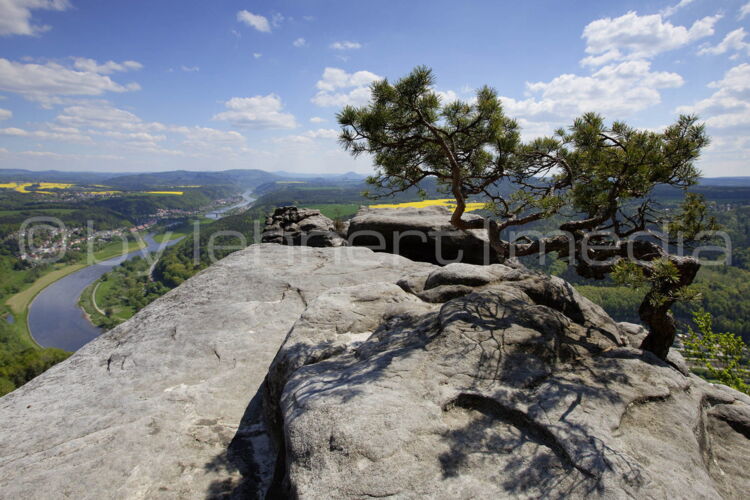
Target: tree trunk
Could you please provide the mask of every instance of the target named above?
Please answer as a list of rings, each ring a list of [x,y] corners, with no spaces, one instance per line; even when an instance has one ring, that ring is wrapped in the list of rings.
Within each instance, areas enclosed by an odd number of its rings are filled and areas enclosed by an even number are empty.
[[[666,359],[668,352],[674,341],[676,333],[676,327],[673,315],[670,311],[671,306],[674,301],[667,301],[668,305],[662,305],[658,307],[654,307],[650,300],[655,296],[652,289],[645,297],[639,308],[639,316],[649,329],[649,333],[642,342],[640,348],[652,352],[661,359]]]
[[[680,288],[688,286],[692,283],[700,267],[700,263],[692,257],[682,257],[670,256],[669,259],[679,271],[679,278],[676,282],[672,281],[665,281],[654,283],[651,289],[644,298],[639,308],[639,315],[641,319],[649,328],[649,333],[641,344],[641,349],[652,352],[661,359],[666,359],[668,352],[674,341],[677,329],[675,321],[670,309],[676,301],[674,295]]]

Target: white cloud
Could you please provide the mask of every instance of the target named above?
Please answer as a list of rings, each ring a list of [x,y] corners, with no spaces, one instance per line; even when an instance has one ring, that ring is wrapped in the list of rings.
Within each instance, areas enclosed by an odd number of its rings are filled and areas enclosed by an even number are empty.
[[[693,3],[695,0],[680,0],[677,4],[665,8],[660,11],[660,14],[665,18],[669,17],[679,10]]]
[[[307,45],[307,43],[305,39],[300,37],[293,41],[292,44],[295,47],[303,47]]]
[[[201,69],[197,66],[188,66],[183,65],[182,64],[181,69],[183,72],[199,72],[200,70]]]
[[[340,133],[340,131],[333,129],[319,129],[315,130],[309,131],[304,134],[311,138],[316,139],[322,139],[320,138],[329,139],[337,139]]]
[[[255,128],[294,128],[297,124],[292,114],[282,112],[283,105],[279,96],[275,94],[269,94],[265,96],[244,97],[235,97],[225,102],[226,111],[217,114],[212,119],[227,121],[236,126]]]
[[[677,111],[681,113],[694,113],[706,118],[707,125],[718,128],[724,128],[742,126],[750,126],[750,64],[742,63],[732,68],[726,72],[722,80],[711,82],[708,86],[717,90],[709,97],[700,101],[693,105],[680,107]]]
[[[722,79],[708,84],[709,88],[715,89],[712,95],[691,105],[679,107],[676,112],[698,114],[705,122],[712,141],[706,152],[702,163],[706,165],[707,174],[716,175],[747,175],[747,166],[750,161],[750,64],[742,63],[728,70]]]
[[[368,85],[383,78],[369,71],[358,71],[354,73],[348,73],[344,70],[337,68],[325,68],[322,78],[315,84],[319,91],[312,99],[313,103],[321,107],[334,106],[341,106],[349,104],[357,106],[366,104],[370,98],[370,89]],[[346,91],[340,92],[336,91],[342,89]]]
[[[42,162],[44,158],[69,161],[62,163],[68,168],[80,169],[85,168],[107,169],[106,163],[95,163],[93,159],[105,160],[117,158],[128,160],[128,165],[146,171],[182,168],[204,169],[214,169],[218,160],[224,168],[240,168],[249,156],[259,154],[247,147],[246,140],[242,134],[233,130],[221,130],[207,127],[172,125],[145,121],[131,111],[115,108],[109,101],[88,99],[64,108],[53,122],[43,123],[35,130],[12,127],[0,128],[0,137],[8,137],[7,141],[14,140],[43,142],[38,151],[24,151],[10,154],[3,162],[11,161],[20,168],[48,168]],[[92,154],[71,155],[55,149],[52,143],[61,141],[86,143],[90,144]]]
[[[337,50],[353,50],[361,48],[362,46],[359,42],[345,41],[338,41],[331,44],[330,48]]]
[[[720,19],[721,15],[705,17],[694,22],[689,29],[683,26],[676,26],[662,18],[660,14],[641,16],[632,11],[620,17],[599,19],[588,24],[584,29],[582,37],[586,40],[586,53],[589,55],[580,61],[584,65],[598,66],[617,60],[634,60],[651,58],[658,54],[679,48],[697,40],[714,34],[714,24]]]
[[[267,18],[261,15],[257,15],[250,12],[246,10],[242,10],[237,13],[237,20],[261,32],[271,33],[271,26]]]
[[[13,127],[9,128],[0,129],[0,135],[15,137],[25,137],[44,140],[48,140],[79,143],[93,143],[92,139],[88,135],[82,134],[79,130],[72,128],[54,127],[49,130],[35,130],[31,131]]]
[[[313,117],[308,120],[312,123],[321,123],[327,121],[323,118],[319,117],[315,116],[317,117]]]
[[[681,87],[685,81],[677,73],[652,71],[648,61],[627,61],[617,64],[605,66],[588,76],[569,74],[563,74],[547,82],[526,83],[528,98],[521,101],[503,96],[502,101],[508,113],[534,122],[563,123],[585,112],[596,111],[614,118],[630,114],[657,104],[661,101],[660,89]]]
[[[147,123],[131,112],[114,107],[106,101],[91,101],[63,108],[55,120],[65,126],[69,127],[127,131],[161,131],[165,129],[164,125],[155,122]]]
[[[443,104],[460,100],[458,95],[454,90],[441,91],[434,89],[433,90],[438,96]]]
[[[318,129],[316,130],[311,130],[299,135],[292,135],[274,138],[271,142],[279,143],[283,143],[312,144],[317,139],[338,139],[340,131],[332,129]]]
[[[359,71],[351,74],[342,69],[326,67],[321,80],[316,83],[317,88],[324,91],[333,91],[340,88],[356,87],[368,85],[373,82],[383,78],[369,71]]]
[[[115,82],[108,76],[93,71],[72,69],[53,62],[42,64],[31,63],[27,64],[14,62],[0,57],[0,90],[18,93],[31,100],[44,101],[55,95],[99,95],[105,92],[124,92],[141,89],[137,83],[122,85]]]
[[[256,59],[258,59],[262,57],[262,54],[260,53],[255,52],[254,54],[253,52],[253,57]]]
[[[748,15],[750,14],[750,2],[748,2],[740,8],[740,11],[738,15],[738,20],[742,20],[743,19]]]
[[[63,11],[71,7],[70,3],[66,0],[0,0],[0,35],[37,35],[52,28],[46,25],[33,25],[31,22],[32,10],[48,10]]]
[[[743,51],[750,55],[750,43],[744,41],[746,33],[743,28],[739,28],[727,34],[723,40],[718,44],[714,46],[708,46],[701,48],[698,52],[699,55],[709,54],[714,55],[722,54],[731,50],[741,52]]]
[[[73,67],[78,70],[92,73],[105,74],[107,75],[116,72],[123,72],[142,69],[143,65],[139,62],[130,60],[119,63],[112,61],[108,61],[102,64],[98,64],[94,59],[75,57]]]
[[[5,109],[0,108],[0,120],[6,120],[11,118],[13,114],[12,111]]]
[[[167,138],[164,134],[156,135],[146,132],[124,132],[112,130],[93,130],[89,133],[113,139],[117,139],[136,142],[140,142],[155,143],[165,141]]]

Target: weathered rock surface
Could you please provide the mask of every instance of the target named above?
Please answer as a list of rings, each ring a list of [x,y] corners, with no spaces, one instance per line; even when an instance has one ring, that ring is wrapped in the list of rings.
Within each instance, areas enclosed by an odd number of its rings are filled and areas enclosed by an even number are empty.
[[[359,498],[393,496],[400,498],[742,498],[750,487],[750,397],[685,374],[682,358],[674,352],[666,363],[637,348],[644,333],[638,325],[618,324],[562,280],[532,273],[518,266],[452,264],[442,267],[355,247],[318,248],[260,244],[231,255],[195,277],[33,381],[0,400],[0,498],[276,498],[283,495],[305,498]]]
[[[750,398],[726,387],[709,384],[635,348],[642,333],[636,325],[617,324],[564,281],[498,265],[480,267],[458,264],[409,274],[396,286],[386,283],[329,290],[311,302],[295,324],[271,366],[266,387],[267,410],[278,441],[286,448],[278,469],[286,474],[276,479],[278,491],[302,498],[360,498],[393,496],[401,498],[740,498],[750,487]]]
[[[294,322],[321,292],[364,283],[395,282],[406,272],[417,272],[432,266],[360,248],[321,249],[263,244],[232,254],[144,309],[132,319],[84,347],[73,356],[0,400],[0,499],[55,498],[202,498],[232,494],[252,497],[263,492],[271,478],[275,456],[260,419],[261,400],[256,395],[270,363]]]
[[[440,205],[421,208],[376,208],[362,207],[350,222],[347,239],[351,245],[366,246],[374,250],[398,254],[414,260],[444,265],[451,262],[460,262],[472,264],[488,264],[498,262],[497,254],[488,243],[487,231],[483,229],[464,231],[456,230],[450,223],[451,210]],[[467,221],[482,218],[472,214],[465,214],[463,218]]]
[[[334,222],[321,214],[319,210],[300,208],[294,206],[278,207],[271,216],[267,218],[261,238],[262,243],[277,243],[285,245],[320,247],[336,247],[346,245],[346,240],[335,231]]]

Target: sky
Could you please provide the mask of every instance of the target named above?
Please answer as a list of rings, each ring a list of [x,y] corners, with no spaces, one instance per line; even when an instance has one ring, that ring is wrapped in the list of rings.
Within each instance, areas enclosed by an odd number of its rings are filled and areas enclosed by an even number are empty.
[[[699,114],[713,140],[698,163],[706,176],[750,176],[750,2],[746,0],[665,0],[661,1],[517,0],[426,0],[363,2],[328,0],[247,1],[221,0],[0,0],[0,168],[127,172],[251,168],[310,173],[372,172],[370,158],[353,159],[338,146],[336,114],[345,104],[366,105],[371,82],[381,79],[397,80],[419,64],[432,67],[442,100],[471,99],[476,89],[486,84],[496,88],[507,114],[519,120],[525,140],[548,134],[586,111],[597,111],[609,121],[621,119],[636,127],[660,130],[683,113]]]

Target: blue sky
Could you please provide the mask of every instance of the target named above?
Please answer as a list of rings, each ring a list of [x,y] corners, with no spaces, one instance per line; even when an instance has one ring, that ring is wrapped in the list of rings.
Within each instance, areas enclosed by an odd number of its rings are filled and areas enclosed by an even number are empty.
[[[747,0],[586,1],[535,0],[523,1],[421,1],[343,2],[331,0],[262,1],[149,0],[0,0],[0,168],[118,171],[199,170],[250,168],[304,172],[370,172],[369,158],[354,160],[337,147],[335,113],[345,104],[366,104],[369,84],[379,78],[398,79],[420,63],[433,67],[443,99],[470,99],[474,89],[489,83],[502,96],[505,110],[522,124],[525,139],[544,135],[590,109],[640,127],[658,129],[672,122],[679,113],[698,113],[706,122],[713,142],[699,164],[706,175],[750,175],[750,4]]]

